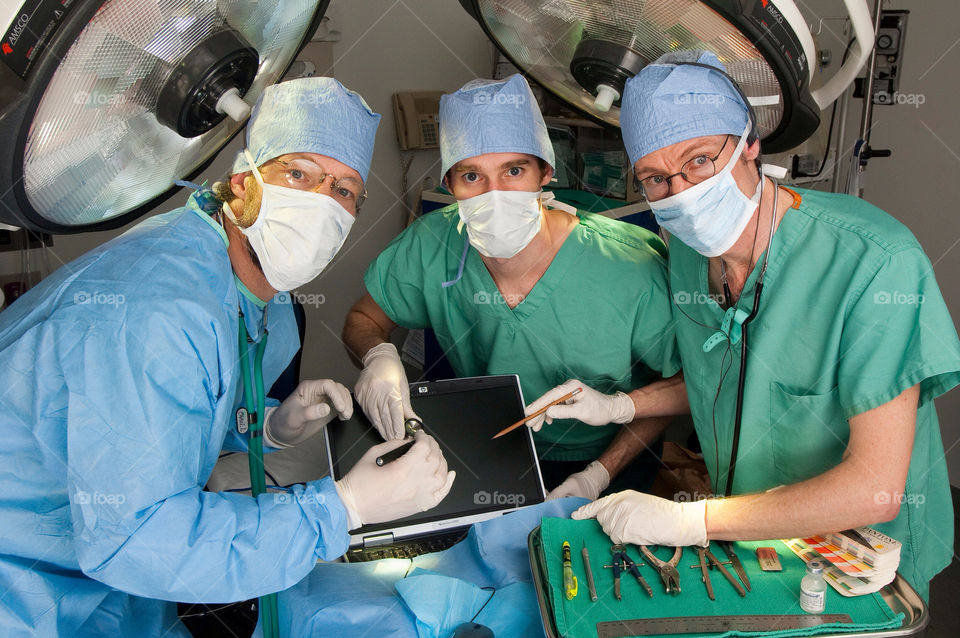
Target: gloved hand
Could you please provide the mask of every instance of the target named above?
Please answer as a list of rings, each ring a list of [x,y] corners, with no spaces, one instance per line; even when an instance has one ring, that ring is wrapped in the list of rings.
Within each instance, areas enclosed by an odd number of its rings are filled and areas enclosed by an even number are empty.
[[[353,411],[353,402],[349,392],[344,386],[329,379],[302,381],[293,393],[283,401],[279,407],[267,411],[263,428],[264,442],[273,447],[289,447],[300,443],[318,432],[337,415],[342,421],[351,418]]]
[[[382,343],[368,350],[362,360],[364,367],[355,386],[355,393],[357,401],[373,425],[385,440],[401,439],[405,437],[404,420],[408,418],[419,418],[411,407],[408,382],[401,360],[394,345],[389,343]]]
[[[527,426],[538,432],[545,420],[548,425],[554,419],[575,419],[590,425],[601,426],[613,423],[623,424],[632,421],[635,415],[635,407],[631,398],[627,394],[618,391],[615,395],[606,395],[595,390],[577,380],[570,380],[550,390],[525,408],[525,414],[531,414],[544,406],[579,387],[583,390],[565,402],[551,407],[542,415],[528,421]]]
[[[394,520],[433,508],[441,502],[451,489],[456,473],[447,469],[447,463],[435,439],[421,431],[415,434],[413,447],[398,459],[382,466],[376,466],[376,457],[405,444],[403,440],[389,441],[371,447],[341,480],[335,482],[335,487],[348,513],[348,529],[355,529],[361,525]]]
[[[586,505],[573,512],[571,516],[575,521],[595,517],[614,543],[676,546],[705,545],[707,541],[705,521],[707,500],[680,503],[632,490],[628,490],[607,496]]]
[[[546,500],[570,496],[577,496],[586,498],[592,501],[597,499],[599,495],[610,484],[610,476],[604,465],[598,461],[593,461],[583,470],[571,475],[546,496]]]

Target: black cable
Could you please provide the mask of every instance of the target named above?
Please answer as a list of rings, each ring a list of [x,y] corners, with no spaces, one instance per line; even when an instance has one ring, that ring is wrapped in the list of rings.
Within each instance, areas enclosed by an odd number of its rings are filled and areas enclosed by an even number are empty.
[[[273,481],[274,486],[280,486],[279,482],[265,467],[264,472],[265,476],[272,481]]]
[[[824,169],[828,159],[837,108],[836,100],[833,104],[827,140],[823,159],[819,168],[816,173],[807,174],[803,173],[797,173],[797,176],[804,177],[819,177]],[[848,41],[841,62],[841,66],[845,63],[853,44],[857,40],[853,38]]]
[[[737,460],[742,418],[743,400],[744,393],[742,392],[745,382],[745,376],[747,360],[747,339],[748,325],[757,316],[763,285],[759,280],[755,287],[754,303],[751,312],[741,325],[741,361],[739,373],[737,398],[735,412],[735,424],[731,449],[731,453],[724,493],[725,496],[730,496],[732,489],[736,464]],[[776,209],[773,214],[776,215]]]
[[[802,177],[811,177],[815,178],[821,175],[828,161],[836,113],[837,111],[837,102],[834,102],[832,109],[825,149],[821,164],[818,170],[814,173],[805,173],[797,172],[795,176]]]
[[[491,594],[487,601],[481,607],[471,619],[469,622],[473,623],[482,611],[492,599],[496,592],[496,587],[490,586],[482,587],[480,589],[491,591]]]

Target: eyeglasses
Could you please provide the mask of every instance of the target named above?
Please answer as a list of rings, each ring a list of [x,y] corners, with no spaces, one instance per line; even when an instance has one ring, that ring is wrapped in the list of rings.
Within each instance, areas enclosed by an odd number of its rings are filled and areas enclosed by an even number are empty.
[[[328,177],[334,177],[330,174],[325,172],[315,163],[308,159],[298,158],[289,160],[274,159],[272,163],[279,164],[283,172],[281,177],[285,186],[300,190],[317,192]],[[361,181],[351,177],[344,177],[330,181],[330,195],[336,200],[347,210],[353,212],[358,211],[367,197],[367,193]]]
[[[659,174],[654,174],[639,180],[634,177],[633,184],[635,192],[643,192],[648,201],[656,201],[669,195],[672,178],[679,176],[691,184],[697,184],[716,175],[716,168],[715,163],[723,151],[729,139],[727,135],[722,146],[715,156],[699,155],[686,161],[679,172],[666,176]]]

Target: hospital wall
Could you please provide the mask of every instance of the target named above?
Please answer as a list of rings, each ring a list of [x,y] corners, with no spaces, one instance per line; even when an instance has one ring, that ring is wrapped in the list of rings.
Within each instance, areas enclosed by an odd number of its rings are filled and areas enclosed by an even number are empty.
[[[334,0],[331,4],[329,29],[341,32],[337,42],[312,44],[302,57],[315,62],[318,74],[329,73],[364,96],[374,110],[383,114],[368,185],[369,199],[339,257],[319,278],[297,292],[305,306],[308,325],[303,364],[304,377],[331,377],[352,386],[358,374],[339,339],[345,313],[362,291],[362,274],[368,264],[404,226],[408,215],[399,195],[401,174],[390,96],[397,91],[426,90],[452,91],[470,79],[490,76],[493,50],[478,27],[455,0],[426,0],[390,2],[383,0]],[[960,320],[960,220],[954,187],[960,167],[960,126],[956,122],[960,96],[956,70],[960,62],[960,45],[953,25],[960,23],[960,4],[949,0],[933,0],[919,4],[895,3],[890,8],[911,8],[900,93],[924,97],[924,104],[876,108],[872,141],[873,147],[893,149],[893,158],[871,160],[864,180],[865,198],[891,213],[912,229],[930,257],[954,320]],[[835,0],[809,0],[798,4],[819,33],[820,47],[832,48],[834,61],[840,59],[845,41],[839,21],[828,20],[818,27],[818,16],[838,16],[843,5]],[[960,484],[960,390],[955,390],[937,401],[953,484]],[[113,232],[55,238],[54,259],[64,263],[117,234]],[[422,150],[413,152],[407,181],[414,190],[424,177],[439,178],[439,152]],[[225,174],[239,145],[236,140],[221,153],[203,176],[213,180]],[[859,126],[860,100],[851,100],[847,140]],[[167,211],[186,200],[181,192],[157,208],[156,212]],[[820,308],[810,299],[809,312],[835,312],[835,308]],[[0,260],[3,273],[16,268]],[[849,148],[844,148],[842,164],[849,159]]]

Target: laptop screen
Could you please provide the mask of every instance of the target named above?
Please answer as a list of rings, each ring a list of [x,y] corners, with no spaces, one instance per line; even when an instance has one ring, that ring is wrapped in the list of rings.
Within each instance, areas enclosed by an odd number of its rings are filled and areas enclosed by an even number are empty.
[[[544,502],[544,491],[532,437],[527,427],[521,427],[495,440],[491,436],[524,416],[524,405],[517,375],[497,375],[410,384],[411,404],[424,423],[424,430],[436,439],[451,470],[455,470],[457,475],[451,491],[437,507],[396,521],[364,526],[350,533],[356,537],[391,530],[397,540],[409,534],[466,525],[519,507]],[[354,416],[346,422],[334,420],[325,428],[332,476],[340,480],[370,447],[384,441],[365,416],[359,406],[355,405]]]

